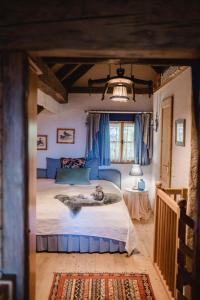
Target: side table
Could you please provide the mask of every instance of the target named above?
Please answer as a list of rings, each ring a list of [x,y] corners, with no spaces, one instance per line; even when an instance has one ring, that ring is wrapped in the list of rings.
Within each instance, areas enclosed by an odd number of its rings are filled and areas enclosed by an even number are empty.
[[[123,194],[123,195],[125,203],[127,206],[131,218],[134,219],[140,220],[141,219],[148,220],[151,214],[151,208],[148,193],[148,191],[144,191],[134,190],[130,188],[126,188]]]

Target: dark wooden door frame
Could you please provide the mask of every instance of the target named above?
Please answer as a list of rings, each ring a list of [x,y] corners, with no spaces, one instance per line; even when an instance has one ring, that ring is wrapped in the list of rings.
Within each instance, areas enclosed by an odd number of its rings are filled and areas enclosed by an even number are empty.
[[[28,130],[27,107],[28,83],[28,61],[27,56],[23,53],[0,53],[0,77],[1,87],[0,100],[2,127],[1,135],[2,139],[1,146],[2,159],[0,163],[2,172],[0,178],[1,182],[0,186],[2,194],[1,204],[2,210],[2,247],[1,252],[2,272],[5,274],[12,274],[16,275],[16,300],[23,300],[28,299],[28,252],[28,178],[28,138],[27,134]]]
[[[196,196],[196,201],[194,210],[195,212],[195,216],[194,239],[194,246],[193,269],[193,276],[194,284],[192,294],[192,299],[200,299],[200,63],[192,64],[192,73],[193,77],[192,78],[193,84],[192,107],[192,112],[193,112],[196,137],[198,153],[196,153],[197,165],[197,177],[196,181],[197,185]]]

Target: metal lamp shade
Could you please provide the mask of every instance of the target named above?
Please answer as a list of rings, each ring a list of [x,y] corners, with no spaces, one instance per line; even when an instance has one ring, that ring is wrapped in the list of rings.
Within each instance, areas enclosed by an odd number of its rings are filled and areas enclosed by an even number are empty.
[[[143,174],[141,167],[139,164],[133,164],[131,171],[130,170],[129,175],[134,176],[142,176]]]
[[[113,90],[113,94],[112,95],[109,99],[116,102],[126,102],[130,99],[129,98],[127,94],[127,90],[126,86],[122,85],[123,84],[119,84],[115,86],[114,86]]]

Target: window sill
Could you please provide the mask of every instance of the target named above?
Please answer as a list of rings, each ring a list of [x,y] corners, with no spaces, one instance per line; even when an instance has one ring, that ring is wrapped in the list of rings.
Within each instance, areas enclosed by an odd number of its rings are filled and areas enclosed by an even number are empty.
[[[134,164],[134,161],[120,162],[115,161],[111,161],[111,164]]]

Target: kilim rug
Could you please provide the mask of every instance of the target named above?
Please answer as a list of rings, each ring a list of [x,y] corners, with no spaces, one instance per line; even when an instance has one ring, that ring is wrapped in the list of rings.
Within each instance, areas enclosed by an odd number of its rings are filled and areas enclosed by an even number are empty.
[[[49,297],[48,300],[117,300],[151,300],[155,300],[149,278],[148,274],[120,273],[55,273]]]

